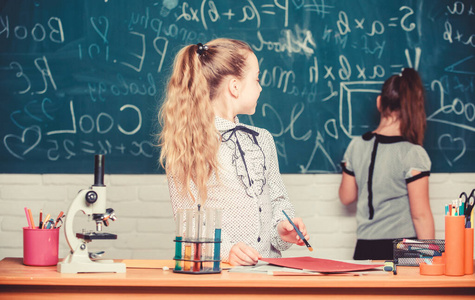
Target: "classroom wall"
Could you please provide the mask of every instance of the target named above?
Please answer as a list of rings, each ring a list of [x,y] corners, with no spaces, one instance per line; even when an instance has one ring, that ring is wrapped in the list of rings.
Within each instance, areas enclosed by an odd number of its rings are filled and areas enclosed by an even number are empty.
[[[115,209],[118,219],[104,231],[118,234],[118,240],[102,241],[95,241],[89,244],[89,251],[106,250],[106,258],[141,259],[172,259],[174,254],[174,225],[165,175],[105,175],[105,182],[107,189],[107,206]],[[338,187],[341,175],[329,174],[307,175],[285,174],[283,178],[298,216],[304,219],[310,235],[310,243],[316,251],[310,253],[305,248],[296,246],[285,252],[284,256],[311,256],[334,259],[351,259],[356,236],[355,206],[344,207],[338,200]],[[57,214],[62,210],[66,211],[80,189],[88,188],[93,182],[93,175],[31,174],[0,174],[0,259],[7,257],[22,257],[22,227],[27,225],[23,207],[29,207],[37,218],[40,208],[46,213]],[[470,192],[475,186],[475,177],[473,173],[437,173],[430,176],[430,187],[431,207],[435,218],[436,238],[444,239],[444,205],[463,191]],[[75,217],[74,232],[81,232],[82,228],[94,230],[94,222],[88,222],[86,216],[79,213]],[[60,257],[66,256],[69,250],[62,229],[60,235]]]

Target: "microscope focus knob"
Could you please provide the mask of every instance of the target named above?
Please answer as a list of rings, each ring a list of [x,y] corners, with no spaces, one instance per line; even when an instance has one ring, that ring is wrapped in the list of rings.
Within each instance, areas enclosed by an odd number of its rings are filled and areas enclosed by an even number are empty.
[[[85,198],[87,203],[92,204],[96,202],[98,198],[98,196],[96,192],[94,191],[89,191],[88,193],[87,191]]]

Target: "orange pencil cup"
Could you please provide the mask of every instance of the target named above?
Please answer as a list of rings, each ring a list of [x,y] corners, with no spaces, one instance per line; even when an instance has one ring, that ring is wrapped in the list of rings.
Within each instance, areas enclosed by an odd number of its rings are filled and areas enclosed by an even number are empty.
[[[474,267],[473,263],[474,247],[474,228],[465,228],[464,232],[465,234],[464,239],[465,237],[465,250],[464,261],[464,265],[465,275],[469,275],[473,274],[473,267]]]
[[[27,227],[23,227],[23,262],[25,265],[36,266],[49,266],[56,265],[58,262],[59,234],[60,228],[52,229],[38,229],[38,227],[31,229]]]
[[[445,216],[445,251],[446,255],[445,260],[445,275],[454,276],[461,276],[465,274],[464,265],[465,239],[465,220],[464,216]]]

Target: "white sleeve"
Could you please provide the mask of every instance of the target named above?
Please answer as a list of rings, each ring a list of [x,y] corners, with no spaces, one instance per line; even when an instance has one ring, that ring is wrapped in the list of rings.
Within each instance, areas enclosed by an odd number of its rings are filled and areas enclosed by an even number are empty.
[[[272,221],[273,227],[272,231],[271,244],[276,250],[283,251],[289,249],[293,244],[283,241],[277,231],[277,225],[282,221],[287,219],[282,212],[283,209],[288,214],[290,218],[293,218],[295,214],[293,206],[290,201],[279,169],[277,153],[274,140],[272,136],[269,132],[265,131],[266,134],[271,141],[270,146],[271,147],[270,152],[271,156],[268,161],[269,175],[268,182],[270,190],[271,203],[273,212],[272,215]]]

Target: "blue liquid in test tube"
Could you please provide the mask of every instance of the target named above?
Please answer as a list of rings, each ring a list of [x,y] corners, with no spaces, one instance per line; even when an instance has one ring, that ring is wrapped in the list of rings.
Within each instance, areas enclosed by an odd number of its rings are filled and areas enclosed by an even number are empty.
[[[213,270],[216,271],[220,271],[220,254],[221,236],[222,216],[222,211],[221,209],[217,209],[215,213],[215,227],[214,242],[215,240],[214,247],[214,261],[215,259]]]

